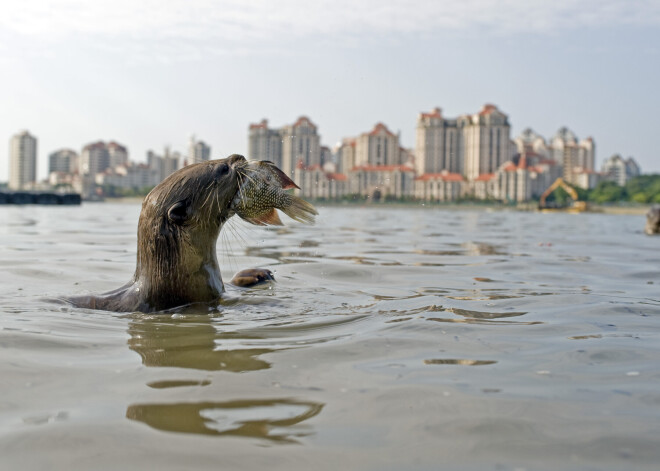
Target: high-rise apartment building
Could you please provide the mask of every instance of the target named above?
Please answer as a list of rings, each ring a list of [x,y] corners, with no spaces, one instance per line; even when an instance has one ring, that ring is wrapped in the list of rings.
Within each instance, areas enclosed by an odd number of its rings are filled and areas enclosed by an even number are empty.
[[[492,173],[497,170],[502,163],[510,158],[510,127],[507,116],[497,109],[496,105],[486,104],[478,114],[462,116],[457,119],[457,125],[462,130],[463,148],[463,174],[469,179],[476,179],[479,175]]]
[[[16,190],[23,189],[36,182],[37,152],[37,139],[27,131],[23,131],[11,137],[10,144],[10,155],[9,188]]]
[[[282,165],[281,169],[287,174],[292,176],[296,166],[300,162],[305,166],[321,165],[321,153],[320,136],[317,132],[317,127],[308,117],[302,116],[295,123],[283,127],[280,132],[282,143]]]
[[[530,128],[526,128],[519,136],[514,139],[514,143],[517,153],[521,155],[524,154],[536,154],[544,159],[551,159],[551,153],[545,139]]]
[[[94,175],[119,166],[128,166],[128,151],[126,147],[113,141],[106,144],[103,140],[88,144],[84,147],[79,158],[79,171],[81,175]]]
[[[441,109],[436,107],[429,113],[419,113],[417,121],[415,159],[415,169],[418,175],[429,173],[438,173],[445,171],[452,173],[462,173],[462,135],[457,125],[457,119],[447,119],[443,117]]]
[[[81,175],[85,175],[87,174],[94,175],[102,172],[110,168],[110,156],[106,144],[102,141],[98,141],[84,146],[81,153],[79,163],[79,170]]]
[[[268,127],[268,122],[265,118],[260,123],[250,124],[248,132],[248,158],[255,160],[268,160],[274,163],[288,175],[293,175],[296,165],[301,164],[305,167],[320,165],[322,161],[320,139],[316,125],[307,117],[301,116],[296,122],[278,129]]]
[[[74,151],[70,149],[60,149],[60,150],[53,152],[49,155],[49,173],[58,172],[70,174],[75,173],[78,169],[78,154]]]
[[[574,175],[583,171],[593,171],[595,163],[595,141],[590,137],[579,141],[576,135],[566,127],[562,127],[556,133],[551,142],[552,158],[562,166],[563,170],[563,178],[570,183],[574,183]]]
[[[155,178],[158,183],[174,172],[179,169],[180,154],[177,152],[171,152],[169,147],[166,147],[162,156],[161,156],[150,150],[147,153],[147,164],[148,168],[154,171],[156,175]]]
[[[400,165],[400,154],[399,135],[393,133],[382,123],[377,123],[371,131],[359,135],[355,140],[355,166],[361,166],[368,165],[373,166]]]
[[[113,141],[112,141],[107,144],[107,148],[109,157],[109,163],[112,168],[119,166],[126,166],[128,163],[128,151],[126,147]]]
[[[356,138],[344,138],[341,143],[337,147],[336,153],[337,155],[337,172],[345,174],[355,167],[355,162]]]
[[[605,174],[607,179],[614,181],[620,186],[624,186],[629,179],[639,176],[641,172],[639,167],[635,160],[631,157],[624,159],[618,154],[614,154],[603,162],[602,169],[603,174]]]
[[[190,140],[188,155],[188,164],[198,163],[210,160],[211,148],[205,142],[200,140],[196,140],[195,136],[193,135]]]
[[[253,160],[264,160],[272,162],[278,167],[282,169],[282,137],[279,130],[268,128],[268,121],[264,118],[260,123],[250,124],[248,136],[248,153],[247,158]]]

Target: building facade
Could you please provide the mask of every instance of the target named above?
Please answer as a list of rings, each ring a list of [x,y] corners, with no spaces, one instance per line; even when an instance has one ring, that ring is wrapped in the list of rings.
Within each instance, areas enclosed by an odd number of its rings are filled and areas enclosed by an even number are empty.
[[[635,160],[631,157],[624,159],[619,154],[615,154],[605,160],[602,166],[602,171],[604,178],[616,182],[619,186],[624,186],[629,179],[639,176],[641,172],[639,167]]]
[[[102,141],[91,143],[83,147],[79,161],[79,170],[80,174],[85,175],[87,174],[92,175],[103,172],[110,168],[110,156],[107,145]]]
[[[9,181],[9,188],[16,190],[25,189],[36,183],[37,155],[37,139],[27,131],[22,131],[15,135],[10,140],[10,158]]]
[[[590,137],[579,141],[576,135],[568,128],[562,126],[551,140],[551,146],[552,158],[562,166],[563,172],[562,176],[567,183],[573,184],[577,184],[577,175],[586,171],[593,171],[595,163],[595,141]]]
[[[414,195],[416,199],[429,202],[448,202],[455,201],[462,197],[465,190],[465,181],[463,176],[458,173],[452,173],[445,171],[438,173],[426,173],[416,178],[414,184]]]
[[[353,195],[358,195],[365,196],[374,201],[378,201],[389,198],[405,198],[414,196],[414,185],[415,173],[413,169],[409,167],[401,165],[380,165],[378,166],[366,165],[354,167],[348,174],[349,186],[349,193]]]
[[[399,135],[393,133],[382,123],[377,123],[371,131],[362,134],[355,139],[355,166],[395,166],[401,164],[401,160],[399,140]]]
[[[535,154],[540,156],[545,159],[552,159],[551,151],[544,138],[535,132],[530,128],[526,128],[519,136],[514,139],[514,143],[515,149],[518,154]]]
[[[284,126],[280,131],[282,146],[282,164],[281,168],[286,174],[291,176],[300,161],[304,166],[309,167],[321,164],[321,153],[320,136],[317,131],[317,127],[308,117],[302,116],[295,122],[291,125]]]
[[[304,167],[311,167],[315,165],[322,165],[328,154],[322,148],[317,126],[306,116],[301,116],[294,124],[286,125],[281,128],[268,128],[268,122],[265,118],[261,122],[248,125],[248,158],[256,160],[267,160],[273,162],[288,175],[292,176],[297,165],[301,162]]]
[[[248,153],[247,158],[253,160],[264,160],[272,162],[278,167],[282,169],[282,137],[279,130],[269,128],[267,119],[263,119],[260,123],[249,124],[248,139]]]
[[[113,141],[112,141],[107,144],[108,155],[109,157],[109,166],[114,168],[118,166],[127,165],[129,160],[128,153],[128,149],[124,146]]]
[[[150,150],[147,153],[147,166],[156,172],[156,180],[159,182],[163,180],[172,173],[179,169],[179,165],[181,158],[180,154],[177,152],[172,152],[169,147],[166,147],[162,156]]]
[[[60,149],[60,150],[53,152],[49,155],[49,174],[55,172],[67,173],[71,174],[78,171],[78,161],[79,157],[77,153],[70,149]]]
[[[507,116],[497,109],[496,105],[486,104],[478,114],[462,116],[457,119],[457,125],[462,130],[463,148],[463,175],[469,179],[475,179],[480,175],[494,172],[504,162],[510,157],[510,127]]]
[[[203,141],[197,140],[193,134],[190,139],[188,154],[187,164],[193,164],[202,162],[210,160],[211,148]]]
[[[348,193],[348,177],[344,174],[330,172],[326,172],[319,164],[311,167],[306,167],[300,162],[294,171],[293,178],[300,188],[295,190],[295,194],[308,198],[313,199],[336,200],[345,197]]]
[[[463,154],[462,141],[462,135],[458,127],[456,118],[452,120],[443,118],[441,109],[436,107],[429,113],[420,113],[417,120],[415,158],[415,169],[418,175],[439,173],[445,171],[452,173],[462,173]]]

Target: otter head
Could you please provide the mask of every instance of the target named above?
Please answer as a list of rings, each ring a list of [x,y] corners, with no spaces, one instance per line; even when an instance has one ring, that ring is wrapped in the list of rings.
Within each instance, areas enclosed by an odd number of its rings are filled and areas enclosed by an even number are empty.
[[[655,235],[660,234],[660,205],[655,205],[646,213],[647,220],[645,228],[645,232],[650,235]]]
[[[171,175],[153,189],[144,200],[138,224],[137,266],[133,281],[141,306],[140,310],[150,311],[160,310],[195,302],[209,302],[219,298],[224,289],[216,256],[216,242],[223,223],[233,214],[230,205],[238,190],[241,177],[239,171],[248,163],[243,156],[233,155],[225,159],[208,161],[184,167]]]

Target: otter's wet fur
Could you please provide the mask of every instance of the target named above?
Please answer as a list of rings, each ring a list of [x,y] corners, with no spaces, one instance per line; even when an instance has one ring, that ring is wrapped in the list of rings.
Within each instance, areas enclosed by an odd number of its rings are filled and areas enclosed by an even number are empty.
[[[249,163],[244,157],[236,154],[224,159],[208,161],[187,166],[175,172],[154,188],[144,199],[138,225],[137,256],[136,270],[131,281],[117,290],[99,295],[70,298],[70,302],[78,306],[120,312],[156,312],[196,303],[207,303],[219,300],[224,289],[216,254],[216,243],[223,224],[235,213],[249,214],[245,219],[255,224],[278,224],[271,217],[263,217],[276,209],[266,206],[260,192],[272,193],[283,211],[287,212],[292,204],[298,204],[294,214],[299,214],[298,220],[311,222],[316,211],[313,206],[285,192],[285,188],[295,184],[272,164]],[[272,278],[272,274],[263,268],[240,271],[234,279],[244,286]],[[282,197],[279,192],[293,198]],[[250,205],[256,203],[257,211]]]

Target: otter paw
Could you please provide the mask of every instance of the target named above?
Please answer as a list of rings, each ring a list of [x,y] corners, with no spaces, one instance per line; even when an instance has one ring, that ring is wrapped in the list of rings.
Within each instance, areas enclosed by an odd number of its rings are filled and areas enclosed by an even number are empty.
[[[249,287],[270,281],[274,281],[275,279],[273,274],[270,270],[259,268],[253,268],[240,271],[234,275],[230,282],[232,284],[239,287]]]

